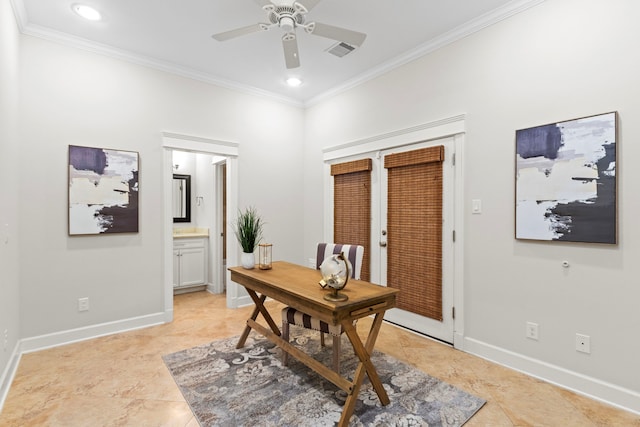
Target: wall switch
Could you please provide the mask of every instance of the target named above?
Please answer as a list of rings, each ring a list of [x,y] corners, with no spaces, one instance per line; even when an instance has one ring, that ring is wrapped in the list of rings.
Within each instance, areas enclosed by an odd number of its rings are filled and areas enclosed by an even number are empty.
[[[6,329],[4,330],[3,339],[3,350],[6,351],[8,347],[8,329]]]
[[[576,333],[576,351],[582,352],[585,353],[590,354],[590,336]]]
[[[78,301],[78,311],[80,312],[89,310],[89,298],[87,297],[83,298],[79,298]]]
[[[480,199],[473,199],[472,202],[472,214],[481,214],[482,210],[482,203]]]
[[[528,322],[526,324],[526,337],[534,340],[538,340],[539,336],[538,323]]]

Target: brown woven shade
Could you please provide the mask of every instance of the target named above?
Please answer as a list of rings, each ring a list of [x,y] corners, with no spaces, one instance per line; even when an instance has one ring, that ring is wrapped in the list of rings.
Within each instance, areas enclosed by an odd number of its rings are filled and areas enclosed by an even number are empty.
[[[331,165],[331,174],[334,178],[334,242],[338,243],[360,245],[364,247],[363,263],[361,273],[361,279],[368,281],[370,277],[370,229],[371,207],[371,173],[372,165],[371,158]]]
[[[386,156],[384,162],[388,172],[387,277],[387,285],[400,290],[397,301],[398,308],[416,313],[437,320],[442,320],[442,199],[444,146],[438,146]]]

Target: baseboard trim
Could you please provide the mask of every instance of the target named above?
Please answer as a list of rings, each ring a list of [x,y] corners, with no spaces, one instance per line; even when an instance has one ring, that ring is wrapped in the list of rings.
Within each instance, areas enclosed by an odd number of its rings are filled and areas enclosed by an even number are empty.
[[[640,415],[640,393],[554,365],[470,338],[464,338],[463,351],[536,378],[574,392],[630,412]]]
[[[217,295],[224,293],[224,289],[222,289],[222,287],[212,284],[207,284],[206,289],[206,291],[212,294]]]
[[[162,312],[148,315],[83,327],[24,339],[20,341],[19,352],[23,354],[51,348],[95,338],[158,325],[166,323],[166,318],[169,313]]]
[[[0,378],[0,412],[2,412],[3,407],[11,385],[18,368],[21,355],[19,351],[19,347],[20,343],[18,342],[15,346],[11,356],[7,365],[5,369]]]
[[[247,295],[244,296],[232,298],[232,308],[238,308],[252,305],[254,304],[252,299]]]
[[[465,338],[463,334],[458,332],[454,332],[454,341],[453,345],[457,350],[464,351],[464,346]]]

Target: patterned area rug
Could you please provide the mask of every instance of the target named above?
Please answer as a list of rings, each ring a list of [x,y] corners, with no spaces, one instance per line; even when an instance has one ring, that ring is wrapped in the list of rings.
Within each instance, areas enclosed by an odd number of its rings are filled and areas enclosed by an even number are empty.
[[[334,426],[339,420],[347,394],[290,356],[288,367],[282,367],[280,360],[281,350],[264,338],[252,332],[244,348],[234,349],[239,337],[224,339],[164,356],[164,360],[201,426]],[[383,353],[374,350],[372,359],[391,401],[390,405],[382,406],[368,379],[364,380],[350,426],[461,426],[483,406],[485,401],[428,375]],[[295,345],[330,366],[332,353],[330,342],[324,349],[320,346],[318,333],[292,327],[291,336],[295,338]],[[347,339],[343,336],[343,355],[341,361],[341,374],[348,376],[353,375],[358,362]]]

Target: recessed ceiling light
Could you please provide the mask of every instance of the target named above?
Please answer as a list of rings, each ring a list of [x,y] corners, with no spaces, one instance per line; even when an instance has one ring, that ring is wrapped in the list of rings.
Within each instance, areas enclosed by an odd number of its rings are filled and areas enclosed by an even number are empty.
[[[72,10],[80,16],[88,20],[97,21],[101,20],[101,16],[99,12],[95,9],[89,6],[81,4],[72,4]]]
[[[296,77],[289,77],[286,81],[289,86],[293,87],[297,87],[301,85],[302,83],[301,79],[300,79]]]

